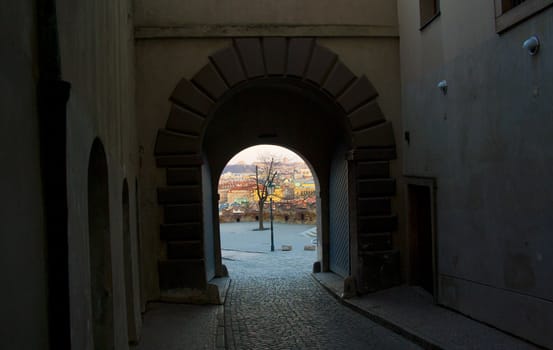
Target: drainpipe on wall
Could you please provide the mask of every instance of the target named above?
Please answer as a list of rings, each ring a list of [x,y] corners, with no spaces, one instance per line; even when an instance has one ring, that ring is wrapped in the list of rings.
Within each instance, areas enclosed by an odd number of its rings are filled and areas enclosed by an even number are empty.
[[[39,126],[41,170],[45,225],[46,256],[48,287],[48,321],[49,345],[50,349],[71,349],[70,332],[69,285],[68,256],[68,217],[66,163],[66,106],[70,91],[70,83],[61,80],[61,71],[60,58],[55,0],[36,0],[38,61],[39,75],[37,90],[37,102]]]

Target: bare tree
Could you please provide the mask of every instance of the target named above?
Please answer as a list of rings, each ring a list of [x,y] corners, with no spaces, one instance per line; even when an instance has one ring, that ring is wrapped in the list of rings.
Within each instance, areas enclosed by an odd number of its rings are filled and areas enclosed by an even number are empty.
[[[259,210],[259,230],[264,230],[263,221],[264,208],[264,204],[268,197],[268,186],[272,184],[277,174],[277,170],[274,170],[275,164],[274,157],[271,157],[270,161],[266,161],[269,159],[266,156],[265,159],[260,157],[264,164],[260,170],[257,164],[255,176],[256,184],[256,192],[258,200]]]

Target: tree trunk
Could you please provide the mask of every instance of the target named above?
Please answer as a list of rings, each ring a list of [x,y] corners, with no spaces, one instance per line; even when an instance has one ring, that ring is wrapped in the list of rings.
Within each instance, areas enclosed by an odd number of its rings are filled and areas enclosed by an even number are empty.
[[[259,206],[259,230],[264,230],[263,222],[264,206],[264,201],[259,200],[261,201],[258,202]]]

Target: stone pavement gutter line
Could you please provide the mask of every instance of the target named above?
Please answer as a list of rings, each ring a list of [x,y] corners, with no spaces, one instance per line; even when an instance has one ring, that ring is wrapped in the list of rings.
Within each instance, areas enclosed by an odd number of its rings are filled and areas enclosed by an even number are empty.
[[[214,278],[209,282],[217,285],[219,292],[220,305],[218,305],[217,312],[216,348],[218,350],[223,350],[228,348],[227,343],[225,327],[226,325],[225,308],[225,304],[232,280],[230,277]]]
[[[426,349],[463,349],[467,348],[476,349],[540,349],[540,348],[517,337],[503,332],[471,318],[435,304],[433,302],[430,295],[422,291],[418,287],[402,286],[379,292],[347,299],[343,298],[344,286],[343,278],[333,273],[313,273],[312,276],[319,284],[344,305]]]
[[[216,344],[216,349],[219,350],[223,350],[227,348],[226,344],[225,331],[225,320],[224,303],[223,305],[219,305],[217,311],[217,321]]]

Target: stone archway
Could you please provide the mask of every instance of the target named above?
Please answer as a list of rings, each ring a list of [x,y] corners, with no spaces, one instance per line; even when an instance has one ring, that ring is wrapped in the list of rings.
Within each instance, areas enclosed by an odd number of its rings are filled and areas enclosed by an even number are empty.
[[[391,212],[390,198],[395,194],[395,180],[390,178],[389,161],[396,158],[395,142],[391,123],[386,120],[377,103],[378,93],[366,76],[357,77],[339,60],[337,55],[310,38],[245,38],[233,40],[233,45],[210,56],[209,61],[191,80],[181,79],[171,96],[172,107],[165,129],[159,130],[155,150],[157,166],[167,169],[166,186],[158,187],[158,203],[164,207],[164,222],[161,226],[160,235],[166,246],[166,256],[159,263],[161,292],[184,288],[207,289],[211,259],[215,276],[225,274],[219,257],[211,255],[219,250],[216,231],[213,243],[206,244],[214,218],[210,203],[216,200],[210,168],[219,166],[212,159],[217,152],[209,149],[217,130],[230,127],[223,122],[226,115],[250,109],[247,101],[257,101],[261,98],[267,99],[265,104],[271,104],[271,97],[301,98],[308,102],[296,104],[316,106],[326,117],[327,128],[338,127],[344,137],[339,154],[328,154],[328,158],[346,159],[348,189],[346,197],[348,217],[339,220],[347,220],[349,236],[338,240],[349,239],[349,245],[342,246],[341,253],[348,255],[348,273],[356,279],[358,291],[363,292],[380,289],[397,283],[399,274],[398,252],[392,249],[392,232],[396,230],[397,218]],[[257,138],[269,138],[282,137],[269,129],[256,128]],[[322,270],[329,270],[328,254],[331,248],[326,238],[327,246],[323,248]],[[250,140],[241,142],[242,147],[255,142]],[[272,103],[275,108],[287,103]]]

